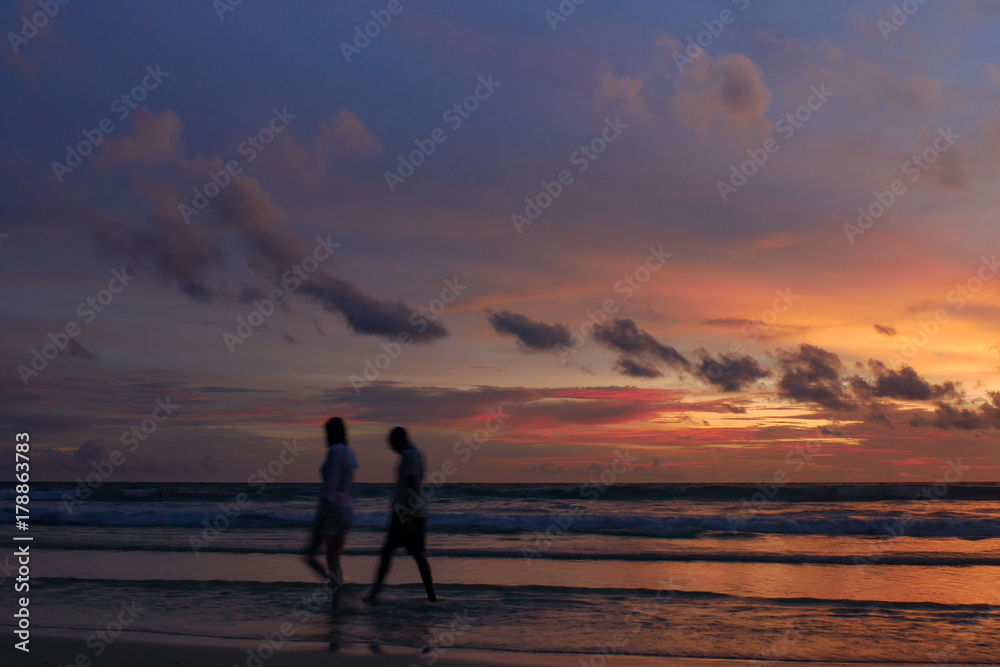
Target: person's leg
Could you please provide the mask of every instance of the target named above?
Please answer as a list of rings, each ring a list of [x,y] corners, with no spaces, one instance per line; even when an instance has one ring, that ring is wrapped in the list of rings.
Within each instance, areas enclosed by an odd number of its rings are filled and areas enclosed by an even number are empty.
[[[327,536],[326,542],[327,550],[326,558],[327,560],[327,568],[332,590],[332,603],[334,608],[338,608],[341,589],[343,584],[343,575],[340,563],[340,558],[344,545],[346,537],[346,531]]]
[[[376,580],[368,596],[369,601],[374,601],[380,590],[389,570],[393,553],[395,549],[388,540],[382,549],[380,556],[381,558]]]
[[[431,571],[425,555],[425,519],[421,518],[416,518],[416,531],[412,538],[411,544],[408,546],[408,550],[416,562],[429,602],[437,602],[436,594],[434,590]]]
[[[304,562],[321,576],[326,578],[328,573],[319,562],[316,557],[321,544],[325,541],[325,537],[323,529],[326,522],[329,509],[323,500],[318,511],[316,521],[310,539],[303,557]]]
[[[429,565],[423,551],[413,553],[413,557],[418,567],[427,595],[429,602],[436,602],[437,600],[434,590],[431,572]]]
[[[368,601],[373,603],[381,588],[384,580],[389,570],[393,554],[395,550],[400,544],[400,535],[401,525],[394,516],[391,522],[386,539],[380,553],[380,563],[375,582],[366,599]]]

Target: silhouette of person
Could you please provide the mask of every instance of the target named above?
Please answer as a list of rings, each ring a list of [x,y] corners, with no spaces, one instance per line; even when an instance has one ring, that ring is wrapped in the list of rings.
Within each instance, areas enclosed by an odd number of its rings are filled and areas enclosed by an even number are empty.
[[[427,501],[421,494],[421,485],[425,470],[424,456],[410,441],[406,431],[401,427],[396,427],[389,433],[389,446],[400,455],[397,481],[392,500],[392,516],[385,543],[381,550],[381,559],[375,583],[366,598],[367,603],[374,604],[389,569],[392,557],[396,549],[403,547],[416,561],[429,601],[436,602],[430,568],[425,556],[425,544]]]
[[[340,418],[334,417],[327,421],[325,427],[328,447],[326,460],[321,470],[323,482],[323,488],[311,538],[304,556],[305,563],[323,577],[329,577],[333,594],[332,605],[335,610],[338,606],[343,577],[340,560],[347,533],[353,522],[351,488],[354,472],[358,467],[355,455],[348,445],[346,427]],[[324,542],[326,546],[326,570],[317,560],[316,555]]]

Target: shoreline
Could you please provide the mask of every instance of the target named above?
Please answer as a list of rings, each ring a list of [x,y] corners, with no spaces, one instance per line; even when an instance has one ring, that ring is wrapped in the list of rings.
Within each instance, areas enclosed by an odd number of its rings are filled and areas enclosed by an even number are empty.
[[[90,631],[40,628],[32,632],[31,653],[25,653],[14,648],[12,638],[0,651],[4,664],[31,665],[35,667],[67,667],[78,664],[82,667],[99,663],[108,667],[174,667],[178,665],[234,667],[329,667],[332,661],[343,667],[491,667],[509,666],[526,667],[574,667],[611,664],[627,667],[652,667],[656,665],[670,665],[674,667],[734,667],[738,665],[807,665],[811,667],[899,667],[921,663],[798,661],[756,661],[734,659],[587,654],[579,653],[532,653],[460,648],[450,648],[422,655],[415,648],[359,644],[344,644],[334,653],[325,642],[288,641],[271,655],[257,651],[267,644],[262,640],[233,639],[139,632],[123,633],[98,657],[85,644]],[[951,667],[978,666],[992,663],[954,663]],[[79,661],[78,656],[84,656],[87,661]]]

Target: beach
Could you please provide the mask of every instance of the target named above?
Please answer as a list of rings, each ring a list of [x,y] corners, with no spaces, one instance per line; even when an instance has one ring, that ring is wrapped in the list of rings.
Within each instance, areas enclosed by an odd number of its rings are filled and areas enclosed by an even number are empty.
[[[323,644],[301,644],[279,650],[261,663],[252,662],[250,656],[261,645],[243,641],[203,640],[137,633],[132,636],[124,636],[101,657],[100,664],[110,667],[175,667],[180,664],[213,667],[266,664],[270,667],[327,667],[332,664],[344,667],[408,667],[434,664],[440,667],[574,667],[590,664],[587,655],[525,653],[454,649],[432,662],[411,650],[387,647],[376,653],[369,647],[358,646],[344,647],[332,654]],[[13,650],[7,645],[1,653],[5,664],[23,664],[35,667],[68,667],[86,642],[83,634],[47,633],[38,636],[30,655]],[[734,667],[746,661],[676,658],[669,659],[631,656],[608,657],[608,663],[625,667],[651,667],[663,665],[674,667]],[[841,662],[803,663],[812,667],[838,667],[857,666],[857,662]],[[899,663],[867,663],[872,667],[880,667]]]
[[[345,587],[338,611],[332,615],[328,589],[300,560],[319,488],[314,484],[274,484],[241,506],[233,499],[251,490],[240,484],[106,484],[83,500],[70,484],[40,484],[34,499],[30,602],[32,630],[39,634],[34,658],[66,662],[80,652],[96,664],[139,641],[170,644],[157,657],[196,646],[219,652],[219,664],[247,664],[246,646],[279,646],[283,659],[307,662],[336,642],[339,659],[379,665],[373,646],[418,665],[461,664],[468,650],[475,665],[491,652],[558,665],[554,656],[574,656],[567,664],[601,667],[602,660],[709,660],[890,663],[994,663],[1000,655],[1000,505],[995,484],[952,485],[946,497],[918,500],[920,485],[787,485],[761,503],[754,485],[615,485],[593,497],[586,485],[473,484],[442,486],[435,495],[429,520],[428,553],[440,601],[426,601],[414,561],[399,551],[377,607],[361,601],[375,573],[391,485],[362,483],[356,486],[356,516],[343,556]]]

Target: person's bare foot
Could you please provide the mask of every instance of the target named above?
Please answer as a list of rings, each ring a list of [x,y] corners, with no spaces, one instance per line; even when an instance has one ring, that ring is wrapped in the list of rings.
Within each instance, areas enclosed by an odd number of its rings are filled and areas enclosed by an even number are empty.
[[[315,557],[303,556],[303,560],[305,564],[319,574],[323,579],[328,578],[328,574],[326,570],[322,565]]]

